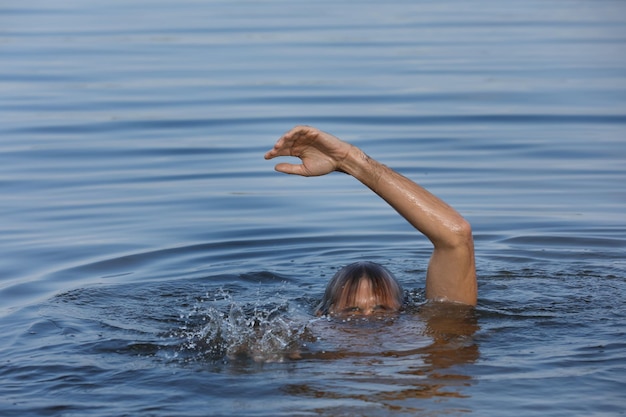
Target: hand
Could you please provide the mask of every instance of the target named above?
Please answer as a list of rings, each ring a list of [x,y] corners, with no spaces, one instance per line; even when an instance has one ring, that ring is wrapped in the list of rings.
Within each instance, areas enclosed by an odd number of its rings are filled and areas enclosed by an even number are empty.
[[[281,137],[272,149],[265,154],[265,159],[270,159],[281,156],[290,156],[300,158],[302,162],[301,164],[280,163],[275,166],[276,171],[294,175],[309,176],[322,176],[334,171],[342,171],[342,163],[347,157],[353,146],[329,134],[308,126],[297,126]]]

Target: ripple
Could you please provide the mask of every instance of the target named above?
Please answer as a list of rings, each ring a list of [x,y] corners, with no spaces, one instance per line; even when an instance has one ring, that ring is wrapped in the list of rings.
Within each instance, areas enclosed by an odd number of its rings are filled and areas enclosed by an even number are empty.
[[[427,126],[434,125],[459,124],[466,125],[490,123],[491,124],[599,124],[620,125],[626,123],[626,115],[604,115],[578,114],[574,115],[518,114],[512,115],[486,114],[484,115],[397,116],[339,116],[305,117],[306,122],[313,124],[347,124],[359,126],[378,125],[384,126],[411,125]],[[125,121],[114,121],[84,124],[38,126],[12,129],[5,130],[7,134],[68,134],[111,133],[120,131],[173,130],[245,125],[261,125],[265,124],[289,126],[297,125],[303,120],[299,117],[264,117],[260,118],[231,118],[209,119],[157,120]]]

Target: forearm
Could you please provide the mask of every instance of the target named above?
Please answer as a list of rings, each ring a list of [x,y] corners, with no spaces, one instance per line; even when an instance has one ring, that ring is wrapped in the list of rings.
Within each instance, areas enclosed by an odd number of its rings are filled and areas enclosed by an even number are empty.
[[[389,204],[412,225],[426,236],[432,242],[435,247],[452,247],[463,243],[469,233],[471,234],[469,223],[455,210],[443,201],[419,185],[388,167],[370,158],[358,148],[353,147],[351,151],[341,165],[341,170],[351,175],[373,191]]]

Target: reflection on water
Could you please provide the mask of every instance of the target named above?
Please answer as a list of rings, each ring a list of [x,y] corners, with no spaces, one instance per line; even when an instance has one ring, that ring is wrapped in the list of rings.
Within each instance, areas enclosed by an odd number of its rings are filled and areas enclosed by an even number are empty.
[[[466,390],[472,383],[471,371],[463,367],[473,364],[479,357],[479,347],[472,337],[479,328],[474,308],[427,303],[419,306],[411,306],[418,314],[408,313],[394,319],[379,319],[361,318],[349,321],[335,322],[321,331],[322,339],[329,337],[335,342],[328,349],[307,353],[306,359],[338,360],[337,371],[328,376],[324,384],[305,383],[288,385],[284,388],[290,394],[312,398],[355,400],[363,404],[375,404],[379,410],[375,415],[383,415],[387,412],[408,413],[423,410],[418,400],[430,398],[466,398],[470,396]],[[332,407],[321,415],[332,415],[340,410]]]

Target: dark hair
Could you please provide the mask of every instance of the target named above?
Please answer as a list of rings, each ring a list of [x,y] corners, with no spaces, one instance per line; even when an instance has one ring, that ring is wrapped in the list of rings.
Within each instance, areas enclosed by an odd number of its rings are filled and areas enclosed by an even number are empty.
[[[403,292],[401,286],[392,274],[387,269],[380,265],[372,262],[357,262],[346,266],[339,270],[328,283],[323,297],[317,308],[316,315],[326,315],[334,312],[333,308],[339,305],[354,305],[357,292],[362,279],[366,279],[370,282],[373,294],[380,303],[391,309],[395,310],[399,309],[402,304],[403,298]]]

